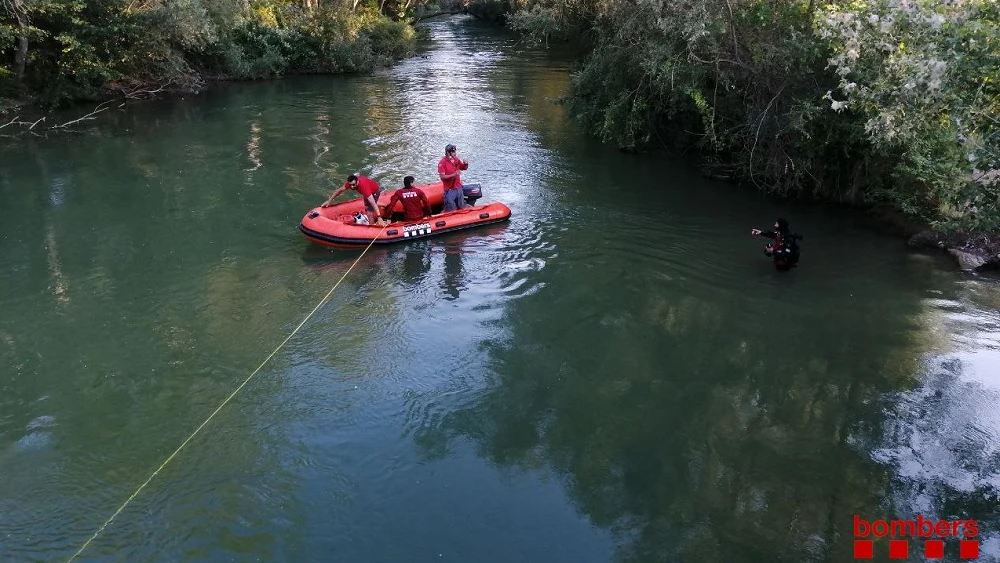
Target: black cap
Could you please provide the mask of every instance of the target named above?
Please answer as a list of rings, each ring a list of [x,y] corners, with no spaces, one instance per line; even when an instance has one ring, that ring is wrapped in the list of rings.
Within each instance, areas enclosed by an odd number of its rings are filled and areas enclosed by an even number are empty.
[[[457,149],[455,145],[453,144],[448,144],[447,146],[446,144],[445,152],[447,155],[447,153]]]

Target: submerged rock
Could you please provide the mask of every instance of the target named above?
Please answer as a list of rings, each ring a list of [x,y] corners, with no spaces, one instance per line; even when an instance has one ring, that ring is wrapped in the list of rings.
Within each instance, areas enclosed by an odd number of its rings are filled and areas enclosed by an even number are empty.
[[[955,258],[960,268],[967,271],[979,271],[1000,268],[1000,237],[982,234],[963,234],[947,235],[929,230],[924,230],[909,238],[908,245],[915,248],[936,248],[945,250]]]
[[[966,270],[977,270],[988,264],[990,260],[988,256],[953,248],[947,248],[948,252],[955,257],[958,262],[961,269]]]
[[[943,235],[939,233],[929,230],[924,230],[912,236],[908,239],[908,245],[917,248],[938,248],[943,249],[947,246]]]

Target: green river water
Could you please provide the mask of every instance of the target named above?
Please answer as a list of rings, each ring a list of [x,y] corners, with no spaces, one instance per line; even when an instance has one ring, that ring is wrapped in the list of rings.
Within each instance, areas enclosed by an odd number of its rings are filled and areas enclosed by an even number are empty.
[[[406,173],[432,182],[445,144],[454,142],[471,165],[462,180],[483,185],[485,201],[503,201],[514,211],[509,223],[370,251],[314,316],[76,559],[91,562],[808,562],[853,560],[853,517],[978,519],[983,560],[1000,554],[996,507],[1000,478],[1000,294],[995,280],[958,273],[945,258],[906,251],[904,240],[872,232],[850,211],[772,201],[751,190],[705,180],[690,166],[694,158],[623,154],[584,136],[554,100],[567,92],[570,66],[559,55],[523,45],[503,32],[462,17],[435,21],[426,53],[372,76],[318,76],[218,86],[199,96],[133,104],[82,124],[78,134],[1,140],[0,178],[0,562],[65,561],[297,325],[361,253],[311,245],[295,230],[300,218],[356,170],[395,188]],[[805,236],[799,269],[776,273],[749,228],[767,226],[783,215]],[[886,541],[878,541],[875,560],[887,560]],[[957,542],[948,540],[947,557],[957,562]]]

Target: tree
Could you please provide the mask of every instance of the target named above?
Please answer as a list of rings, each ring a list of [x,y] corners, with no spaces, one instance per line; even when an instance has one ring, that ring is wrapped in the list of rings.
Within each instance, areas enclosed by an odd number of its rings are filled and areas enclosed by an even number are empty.
[[[857,113],[865,119],[865,130],[875,149],[887,155],[898,155],[895,190],[887,194],[910,211],[929,213],[941,227],[993,230],[1000,228],[1000,199],[995,191],[1000,184],[1000,93],[1000,8],[992,0],[967,0],[939,3],[928,0],[883,0],[826,5],[817,18],[817,25],[834,53],[829,62],[839,77],[838,94],[826,93],[832,111]]]
[[[15,66],[15,79],[18,85],[22,83],[26,64],[29,45],[29,33],[30,21],[27,8],[24,3],[24,0],[2,0],[4,8],[9,15],[13,17],[17,25],[17,43],[14,66]]]

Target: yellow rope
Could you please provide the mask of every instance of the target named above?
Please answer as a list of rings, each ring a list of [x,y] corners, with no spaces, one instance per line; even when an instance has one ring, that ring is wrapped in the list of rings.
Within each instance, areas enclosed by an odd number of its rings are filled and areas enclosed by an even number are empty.
[[[214,417],[241,390],[248,384],[251,380],[300,329],[334,292],[388,226],[387,223],[338,281],[303,320],[299,324],[231,394],[179,445],[160,465],[125,501],[65,563],[70,563],[86,549],[126,507],[152,480]]]

